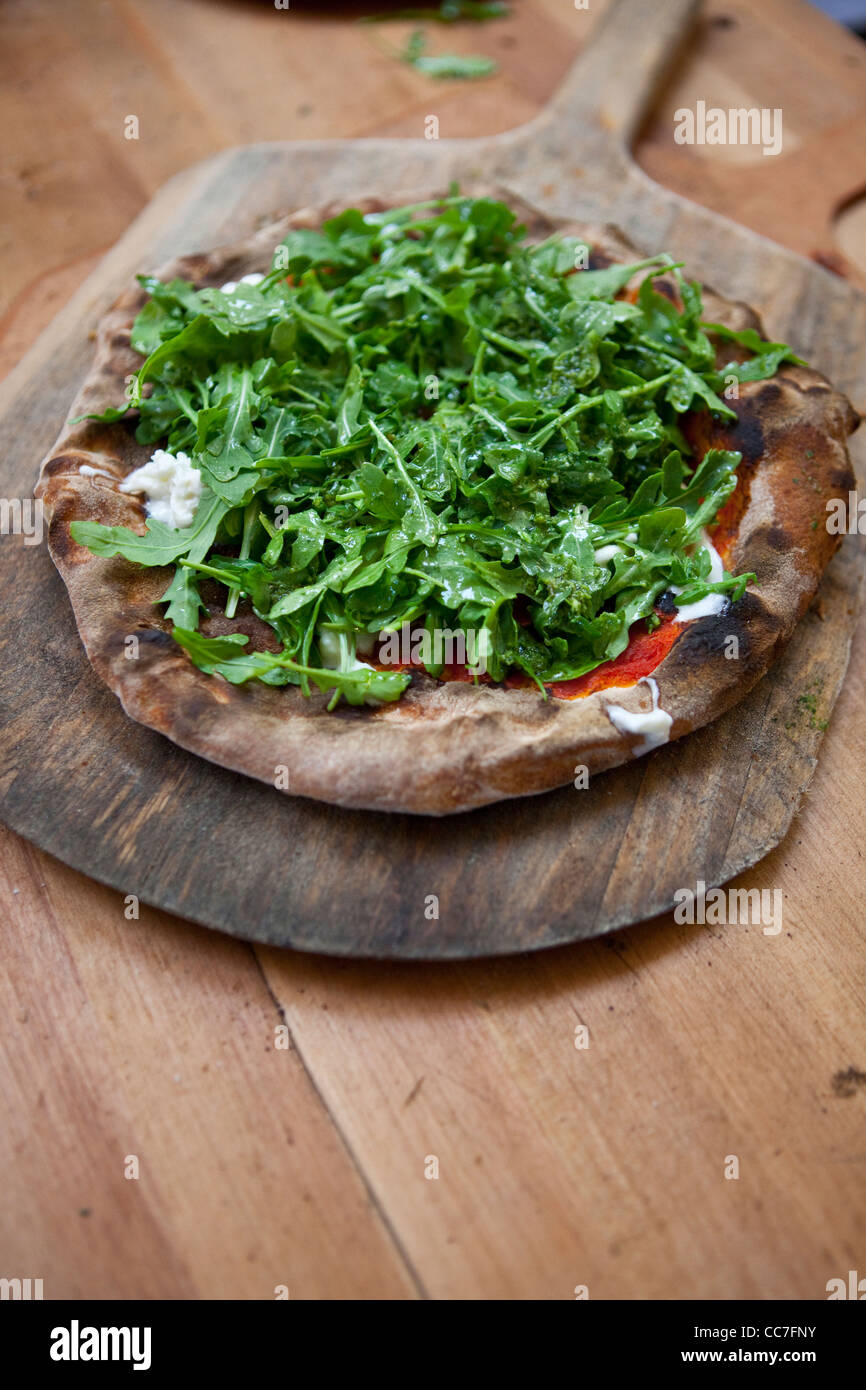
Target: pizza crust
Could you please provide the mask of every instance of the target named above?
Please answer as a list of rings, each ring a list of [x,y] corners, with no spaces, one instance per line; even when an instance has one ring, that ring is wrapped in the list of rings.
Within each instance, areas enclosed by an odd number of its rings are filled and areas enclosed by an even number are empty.
[[[650,710],[653,696],[646,683],[571,700],[543,699],[537,690],[437,681],[420,672],[399,702],[375,709],[340,706],[329,714],[321,692],[306,700],[296,687],[234,686],[195,667],[173,638],[155,603],[166,590],[171,569],[145,569],[119,558],[99,558],[73,542],[68,528],[75,519],[144,529],[144,503],[118,491],[115,483],[148,459],[153,448],[135,443],[135,419],[110,425],[70,421],[122,400],[125,379],[142,361],[129,345],[131,325],[146,296],[136,285],[121,296],[99,325],[94,363],[54,448],[43,462],[36,491],[47,511],[49,549],[68,589],[79,631],[94,669],[119,698],[127,714],[197,755],[295,794],[350,807],[438,815],[467,810],[501,799],[542,792],[572,781],[579,766],[592,775],[640,755],[642,737],[616,730],[605,710],[612,701],[629,710]],[[845,441],[859,420],[848,400],[812,369],[786,366],[770,381],[741,385],[737,424],[721,425],[704,412],[685,417],[684,426],[696,450],[720,447],[740,450],[744,510],[726,558],[726,569],[756,572],[758,580],[728,612],[690,622],[653,673],[674,740],[719,716],[743,697],[781,654],[841,539],[827,533],[825,502],[855,487]],[[274,247],[292,227],[317,225],[340,209],[333,205],[280,217],[243,242],[174,261],[157,273],[211,286],[269,266]],[[617,230],[553,222],[507,191],[495,190],[526,222],[533,240],[558,229],[588,240],[600,264],[638,257]],[[274,637],[267,625],[242,608],[231,622],[216,610],[202,626],[207,634],[244,630],[259,647]],[[705,290],[705,317],[734,328],[761,325],[753,310]],[[370,211],[410,199],[396,199],[363,204]],[[732,634],[739,640],[739,659],[727,659]],[[129,659],[131,636],[138,638],[138,659]],[[726,344],[723,361],[737,352]]]

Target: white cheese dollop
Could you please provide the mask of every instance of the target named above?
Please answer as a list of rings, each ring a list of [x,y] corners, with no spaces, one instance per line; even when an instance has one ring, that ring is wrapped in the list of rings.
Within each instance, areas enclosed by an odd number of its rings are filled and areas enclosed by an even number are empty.
[[[180,452],[175,456],[164,450],[158,449],[147,463],[130,473],[120,485],[120,491],[127,493],[146,493],[146,514],[174,529],[184,529],[192,524],[200,497],[202,484],[201,475],[184,452]]]
[[[318,634],[319,646],[323,668],[337,670],[341,669],[341,650],[340,636],[338,632],[325,629]],[[349,666],[342,668],[349,671],[364,669],[376,669],[368,663],[359,660],[355,658]]]
[[[644,683],[649,687],[652,699],[652,708],[648,711],[630,711],[617,704],[609,704],[604,708],[612,724],[621,732],[643,734],[643,741],[633,749],[634,756],[642,756],[655,748],[668,742],[673,719],[671,715],[659,707],[659,688],[657,682],[651,677],[643,677],[639,683]],[[626,690],[634,687],[610,687],[604,692],[608,694],[615,690]]]
[[[82,464],[78,470],[80,475],[88,477],[94,477],[101,476],[109,479],[113,481],[117,481],[116,475],[106,470],[86,464]]]
[[[676,614],[678,621],[685,622],[701,617],[718,615],[726,608],[728,600],[724,594],[708,594],[701,600],[678,607]],[[711,567],[708,579],[712,582],[719,582],[724,576],[724,566],[721,558],[706,531],[702,531],[702,544],[709,551],[711,559]],[[671,591],[677,595],[683,591],[681,586],[671,586]]]
[[[348,672],[362,670],[376,670],[372,665],[355,657],[350,664],[343,666],[341,660],[341,646],[339,633],[325,629],[318,633],[319,650],[323,668],[331,670],[342,670]],[[364,699],[365,704],[372,707],[379,707],[383,702],[371,694],[365,694]]]
[[[594,550],[594,559],[597,564],[604,564],[611,559],[617,554],[621,553],[621,547],[616,544],[612,543]]]

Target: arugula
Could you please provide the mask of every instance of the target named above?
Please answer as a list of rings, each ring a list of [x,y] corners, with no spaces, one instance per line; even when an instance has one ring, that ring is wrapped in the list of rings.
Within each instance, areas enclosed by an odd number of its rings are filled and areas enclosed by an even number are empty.
[[[377,23],[395,20],[428,20],[448,24],[463,20],[482,22],[492,19],[506,16],[509,12],[509,7],[505,0],[441,0],[437,9],[428,8],[409,7],[363,17],[362,23]]]
[[[787,346],[703,322],[700,291],[666,255],[625,266],[585,269],[588,248],[578,239],[559,235],[532,246],[507,205],[454,192],[447,197],[375,214],[349,208],[319,228],[290,231],[262,282],[228,291],[140,277],[149,296],[131,338],[143,360],[129,405],[105,411],[102,420],[137,419],[137,441],[187,453],[203,477],[202,495],[192,526],[176,532],[151,518],[144,533],[76,521],[72,536],[95,553],[172,571],[162,601],[176,638],[197,666],[230,681],[317,687],[351,703],[398,700],[410,680],[407,671],[377,669],[363,660],[380,638],[404,627],[487,636],[487,674],[495,680],[520,670],[540,686],[582,675],[625,649],[634,622],[658,623],[654,605],[675,586],[683,604],[719,592],[736,601],[753,575],[712,580],[703,534],[735,487],[739,454],[718,449],[690,458],[679,421],[687,411],[710,410],[721,419],[734,418],[724,393],[730,378],[756,381],[796,358]],[[212,639],[199,632],[204,594],[222,594],[226,616],[251,609],[273,632],[276,651],[252,651],[242,634]],[[731,344],[736,359],[717,370],[716,344]]]
[[[341,695],[351,705],[372,704],[393,701],[403,693],[410,680],[408,673],[401,671],[384,671],[369,667],[346,670],[317,669],[296,662],[284,654],[258,651],[242,651],[250,639],[244,634],[238,633],[216,638],[207,638],[199,633],[176,626],[173,630],[174,639],[189,653],[196,665],[209,674],[219,674],[233,684],[241,684],[254,678],[273,684],[287,684],[294,677],[304,675],[323,691],[332,693],[329,708],[333,708]]]
[[[397,55],[400,59],[420,72],[437,79],[467,79],[472,80],[489,76],[497,71],[498,66],[494,59],[479,55],[427,54],[427,38],[423,30],[416,30],[409,36],[405,48]]]

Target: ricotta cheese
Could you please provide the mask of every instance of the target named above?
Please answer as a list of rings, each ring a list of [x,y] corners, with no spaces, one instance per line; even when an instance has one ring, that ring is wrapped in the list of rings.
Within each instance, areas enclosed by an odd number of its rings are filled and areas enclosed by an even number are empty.
[[[323,667],[327,669],[352,671],[362,669],[376,669],[368,663],[361,661],[356,658],[347,666],[341,666],[341,652],[340,633],[324,629],[317,634]]]
[[[728,600],[724,594],[710,594],[695,602],[678,607],[676,613],[678,621],[687,622],[700,617],[718,615],[726,608]],[[702,531],[702,544],[709,551],[711,559],[711,567],[708,579],[715,583],[724,577],[724,566],[721,558],[706,531]],[[681,586],[671,586],[671,591],[677,595],[683,591]]]
[[[174,529],[184,529],[192,524],[200,497],[202,484],[201,475],[184,452],[180,452],[175,456],[164,450],[158,449],[147,463],[130,473],[118,489],[125,493],[146,493],[146,510],[148,515]]]
[[[616,544],[612,543],[594,550],[594,559],[597,564],[604,564],[611,559],[617,554],[621,553],[621,547]]]
[[[342,660],[340,636],[338,632],[325,629],[318,633],[318,640],[322,665],[326,669],[347,672],[363,670],[376,670],[374,666],[355,657],[349,664],[343,664]],[[379,707],[383,702],[372,694],[365,694],[364,699],[365,704],[372,707]]]
[[[116,482],[116,475],[106,470],[95,467],[87,464],[84,464],[79,467],[79,475],[90,477],[102,476]]]
[[[647,685],[651,693],[652,707],[649,711],[631,711],[618,704],[606,704],[606,712],[613,726],[621,732],[643,735],[642,742],[634,747],[634,756],[642,756],[655,748],[668,742],[673,721],[672,716],[659,707],[659,688],[657,682],[651,677],[643,677],[640,682]],[[606,693],[616,690],[625,690],[631,687],[609,687]]]

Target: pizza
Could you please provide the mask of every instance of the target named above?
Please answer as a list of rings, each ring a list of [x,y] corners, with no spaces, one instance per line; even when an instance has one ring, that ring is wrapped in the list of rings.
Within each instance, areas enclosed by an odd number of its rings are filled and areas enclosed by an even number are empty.
[[[826,528],[827,503],[855,486],[845,443],[858,418],[846,398],[784,344],[767,341],[755,312],[692,281],[668,254],[641,256],[613,229],[555,222],[501,190],[474,197],[455,190],[433,199],[302,210],[276,219],[242,242],[178,259],[125,291],[100,323],[93,367],[39,476],[52,556],[65,582],[89,660],[132,717],[194,753],[290,793],[352,807],[440,815],[547,790],[603,771],[689,733],[739,702],[782,652],[840,539]]]

